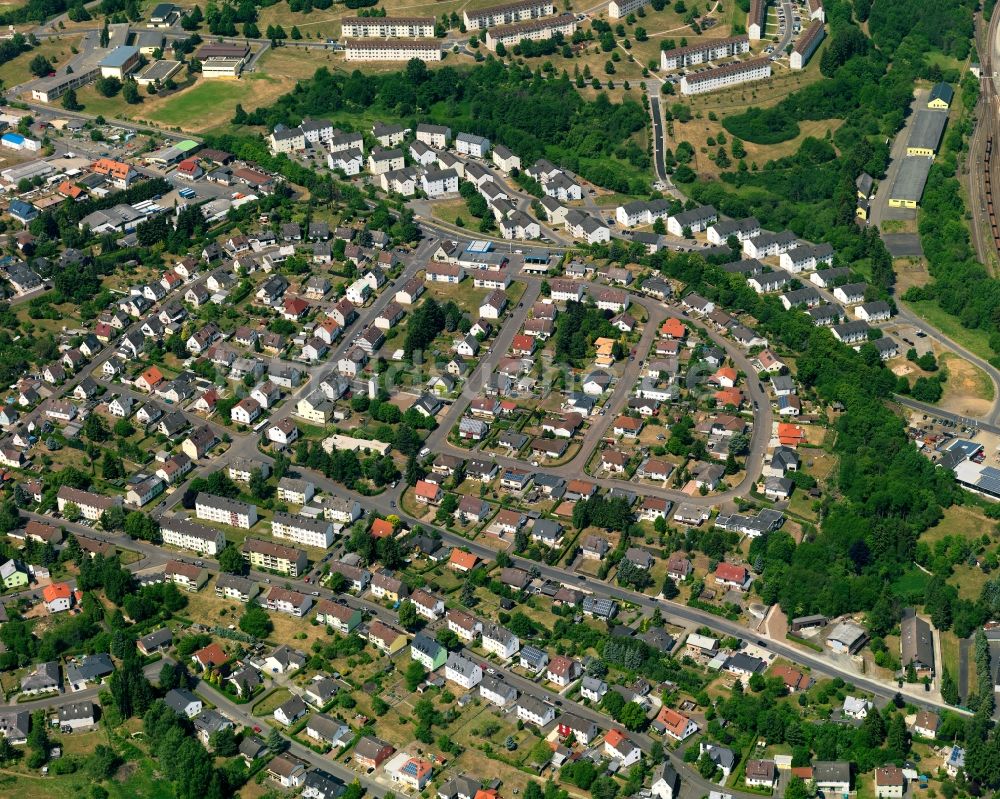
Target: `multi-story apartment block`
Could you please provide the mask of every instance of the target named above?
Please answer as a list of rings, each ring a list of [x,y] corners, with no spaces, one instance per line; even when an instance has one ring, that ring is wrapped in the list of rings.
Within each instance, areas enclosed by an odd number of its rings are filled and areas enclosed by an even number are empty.
[[[750,47],[748,36],[743,35],[726,38],[706,40],[687,46],[661,52],[661,68],[665,71],[670,71],[738,55],[749,52]]]
[[[680,84],[681,93],[687,95],[704,93],[727,87],[770,77],[772,73],[770,61],[767,57],[729,64],[682,77]]]
[[[214,557],[224,548],[226,539],[223,531],[200,525],[183,518],[167,518],[161,520],[160,527],[161,537],[164,543]]]
[[[296,577],[303,573],[307,566],[307,556],[303,550],[253,538],[247,538],[240,548],[243,557],[255,568],[261,568],[286,574],[291,577]]]
[[[328,520],[311,518],[284,512],[275,512],[271,524],[271,530],[274,537],[290,540],[300,545],[321,548],[327,548],[332,544],[334,534],[333,523]]]
[[[345,43],[346,61],[408,61],[415,58],[426,62],[440,61],[442,57],[440,40],[434,39],[348,39]]]
[[[545,40],[550,39],[557,33],[561,33],[565,36],[570,36],[576,31],[577,23],[574,15],[568,13],[557,16],[551,17],[542,17],[512,24],[493,27],[487,31],[485,46],[492,51],[497,50],[497,44],[502,43],[506,47],[511,47],[524,39],[533,40]]]
[[[221,523],[249,530],[257,520],[257,509],[255,505],[201,492],[197,495],[195,505],[196,515],[199,519]]]
[[[555,13],[555,5],[553,0],[520,0],[522,1],[470,11],[466,9],[463,13],[463,20],[467,30],[476,30],[497,25],[505,25],[551,15]]]
[[[434,17],[355,17],[342,20],[342,35],[347,38],[434,38],[435,22]]]

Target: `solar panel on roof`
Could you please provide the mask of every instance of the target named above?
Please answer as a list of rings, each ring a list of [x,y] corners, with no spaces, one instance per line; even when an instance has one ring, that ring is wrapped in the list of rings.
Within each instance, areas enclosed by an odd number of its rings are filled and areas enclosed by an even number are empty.
[[[996,495],[1000,495],[1000,469],[988,466],[982,469],[979,479],[976,483],[976,486],[989,493]]]

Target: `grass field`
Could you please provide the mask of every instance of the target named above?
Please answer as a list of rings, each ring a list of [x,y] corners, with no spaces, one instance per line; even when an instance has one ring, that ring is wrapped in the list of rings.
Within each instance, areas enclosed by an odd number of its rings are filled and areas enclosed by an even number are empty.
[[[983,532],[991,527],[992,523],[973,506],[964,506],[954,505],[944,510],[942,520],[921,535],[921,541],[931,544],[948,535],[955,535],[967,538],[978,538]]]
[[[59,40],[44,40],[35,48],[0,66],[0,79],[4,86],[11,87],[18,85],[33,77],[29,70],[29,63],[38,55],[42,55],[49,59],[54,65],[59,66],[71,58],[73,54],[71,49],[79,43],[81,36],[69,36]],[[8,10],[8,4],[0,4],[0,11]]]
[[[326,52],[304,52],[278,49],[261,56],[257,72],[247,73],[238,81],[196,79],[188,86],[168,96],[149,96],[142,90],[143,102],[134,106],[126,104],[120,94],[111,98],[102,97],[92,85],[78,90],[78,98],[88,113],[101,114],[107,117],[121,117],[151,122],[165,127],[200,132],[228,125],[237,105],[241,104],[248,110],[271,104],[280,96],[290,91],[297,80],[311,77],[320,66],[333,66],[333,54]],[[179,79],[186,75],[182,70]]]
[[[903,302],[914,312],[964,348],[983,359],[987,359],[994,356],[988,342],[988,334],[983,331],[968,329],[961,325],[958,319],[944,311],[933,301]]]
[[[282,704],[292,697],[291,692],[286,688],[278,688],[253,706],[253,711],[254,715],[261,717],[270,715]]]

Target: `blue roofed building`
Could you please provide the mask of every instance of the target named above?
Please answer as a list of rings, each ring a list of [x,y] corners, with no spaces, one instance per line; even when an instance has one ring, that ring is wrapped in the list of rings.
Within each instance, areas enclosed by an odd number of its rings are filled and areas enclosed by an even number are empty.
[[[39,213],[37,209],[32,205],[19,199],[11,199],[8,209],[9,214],[23,225],[27,226],[31,221],[38,217]]]

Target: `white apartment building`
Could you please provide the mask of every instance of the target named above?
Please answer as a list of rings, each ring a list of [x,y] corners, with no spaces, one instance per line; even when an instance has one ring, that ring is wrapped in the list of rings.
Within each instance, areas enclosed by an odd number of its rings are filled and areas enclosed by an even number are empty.
[[[749,217],[741,220],[729,220],[719,221],[711,225],[707,230],[707,239],[710,244],[719,245],[725,244],[731,235],[735,237],[742,243],[746,240],[760,235],[762,230],[759,221],[755,218]]]
[[[70,487],[64,485],[59,488],[57,495],[57,505],[60,513],[64,513],[67,505],[72,504],[78,508],[83,518],[93,521],[99,520],[103,512],[115,506],[120,506],[122,502],[121,497],[110,497]]]
[[[451,139],[451,129],[445,126],[421,123],[416,126],[415,139],[430,147],[438,149],[443,149],[447,147]]]
[[[239,501],[207,494],[202,492],[197,495],[195,505],[196,515],[198,519],[211,521],[226,524],[248,530],[257,520],[257,509],[255,505]]]
[[[476,30],[497,25],[505,25],[551,15],[555,13],[555,3],[551,0],[522,0],[522,1],[471,11],[467,10],[463,12],[463,20],[467,30]]]
[[[225,534],[220,530],[206,527],[182,518],[169,518],[161,521],[160,526],[161,537],[164,543],[214,557],[225,547]]]
[[[649,4],[649,0],[613,0],[609,5],[609,18],[614,19],[624,18],[629,14],[635,12]]]
[[[696,234],[705,230],[718,219],[716,209],[711,205],[702,206],[670,216],[666,226],[669,233],[678,237],[683,236],[686,229]]]
[[[368,158],[368,168],[371,173],[375,175],[381,175],[391,171],[403,169],[405,163],[404,156],[401,150],[397,149],[387,150],[380,148],[373,149]]]
[[[445,194],[458,192],[458,174],[452,169],[447,169],[443,170],[431,170],[424,173],[421,178],[421,185],[424,192],[430,197],[438,197]]]
[[[346,61],[408,61],[415,58],[427,62],[440,61],[442,57],[440,40],[434,39],[348,39],[345,43]]]
[[[482,637],[482,646],[485,651],[495,654],[505,660],[509,660],[520,649],[520,643],[518,637],[505,628],[493,623],[483,626]]]
[[[682,77],[680,84],[681,94],[688,95],[704,93],[727,87],[764,79],[770,77],[772,73],[770,59],[764,58],[734,63]]]
[[[543,727],[555,719],[555,708],[539,699],[523,694],[517,703],[517,719]]]
[[[483,673],[479,664],[456,653],[450,653],[446,662],[445,676],[448,681],[454,682],[466,690],[470,690],[482,681]]]
[[[271,523],[271,532],[274,537],[292,541],[300,545],[321,548],[327,548],[332,544],[334,535],[333,523],[327,520],[315,519],[283,512],[276,512]]]
[[[435,23],[434,17],[355,17],[342,20],[342,36],[346,38],[430,38],[434,37]]]
[[[765,30],[767,0],[751,0],[750,10],[748,14],[747,29],[749,37],[751,41],[757,41],[761,39]]]
[[[473,134],[465,133],[460,133],[456,136],[455,143],[455,148],[458,153],[469,155],[480,158],[486,157],[490,149],[490,142],[487,138]]]
[[[338,169],[344,172],[345,176],[359,175],[364,164],[364,154],[359,150],[343,150],[345,151],[331,152],[327,154],[327,164],[329,169]]]
[[[273,153],[285,153],[304,150],[306,145],[305,136],[301,128],[285,128],[277,129],[270,134],[268,138],[269,146]]]
[[[814,19],[806,30],[800,35],[793,48],[790,58],[790,67],[794,70],[801,70],[807,65],[811,57],[825,37],[824,25],[822,19]]]
[[[749,52],[750,48],[748,35],[706,40],[683,47],[661,52],[661,68],[665,71],[671,71],[704,63],[719,60]]]
[[[549,40],[557,33],[561,33],[565,36],[570,36],[576,31],[577,21],[574,15],[567,13],[552,17],[545,17],[490,28],[487,32],[485,44],[489,50],[496,51],[497,46],[500,42],[506,47],[512,47],[524,39],[533,40]]]

